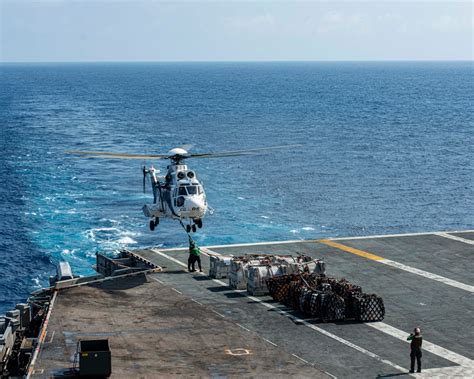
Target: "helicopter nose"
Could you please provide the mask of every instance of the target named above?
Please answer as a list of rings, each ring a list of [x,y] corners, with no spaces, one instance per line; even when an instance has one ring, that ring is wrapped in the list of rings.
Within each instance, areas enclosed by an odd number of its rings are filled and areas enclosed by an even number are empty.
[[[189,211],[198,211],[202,206],[201,201],[197,199],[193,198],[187,198],[185,204],[185,208]]]

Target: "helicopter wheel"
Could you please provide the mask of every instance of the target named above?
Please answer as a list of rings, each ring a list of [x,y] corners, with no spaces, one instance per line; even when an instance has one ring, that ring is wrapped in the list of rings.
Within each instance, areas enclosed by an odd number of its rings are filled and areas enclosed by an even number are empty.
[[[155,227],[155,221],[151,220],[149,224],[149,227],[151,231],[154,231]]]
[[[196,220],[196,224],[198,228],[202,228],[203,224],[201,219],[197,219],[199,220]]]
[[[192,231],[195,232],[196,232],[196,226],[194,223],[192,226]]]
[[[190,233],[191,229],[191,226],[190,225],[186,225],[186,229],[187,233]]]
[[[158,217],[156,217],[154,223],[155,227],[158,226],[158,225],[160,221]]]

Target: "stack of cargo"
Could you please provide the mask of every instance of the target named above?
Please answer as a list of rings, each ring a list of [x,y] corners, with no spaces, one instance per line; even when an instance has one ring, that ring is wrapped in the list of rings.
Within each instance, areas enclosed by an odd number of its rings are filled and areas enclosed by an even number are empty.
[[[303,272],[295,274],[276,276],[267,278],[267,284],[270,294],[275,300],[282,302],[288,306],[301,311],[310,317],[328,321],[353,320],[362,322],[383,320],[385,313],[384,304],[382,298],[374,294],[363,294],[361,287],[353,284],[344,279],[339,280],[327,277],[323,274]]]
[[[229,287],[241,290],[247,289],[249,294],[259,296],[268,294],[269,290],[267,284],[267,279],[270,278],[304,272],[311,273],[324,274],[325,270],[325,265],[323,261],[315,260],[308,256],[301,255],[297,256],[285,255],[244,255],[246,256],[234,257],[230,260],[229,277]]]
[[[233,257],[230,263],[229,276],[229,286],[234,289],[244,290],[247,288],[248,268],[252,266],[256,266],[261,265],[265,263],[269,263],[268,256],[250,255],[246,255],[241,257]]]
[[[230,256],[224,256],[210,255],[210,263],[209,276],[212,278],[220,279],[229,277],[229,270],[232,257]]]
[[[266,279],[275,276],[279,276],[285,274],[285,269],[289,266],[275,265],[259,265],[255,266],[249,266],[248,271],[247,290],[250,295],[260,296],[265,295],[269,293],[266,283]]]

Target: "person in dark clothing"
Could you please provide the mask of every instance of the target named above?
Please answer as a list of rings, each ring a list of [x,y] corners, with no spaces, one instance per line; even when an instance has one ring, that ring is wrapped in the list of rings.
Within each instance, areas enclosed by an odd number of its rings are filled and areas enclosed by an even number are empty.
[[[195,265],[196,261],[198,263],[199,271],[202,272],[201,262],[200,257],[200,250],[197,246],[194,241],[190,240],[189,249],[188,267],[188,271],[193,272],[195,272]]]
[[[189,272],[193,272],[196,270],[194,269],[195,263],[195,258],[196,256],[190,252],[188,259],[188,270]]]
[[[421,372],[421,362],[422,354],[421,350],[422,344],[422,337],[420,328],[415,328],[413,333],[408,336],[407,340],[412,342],[410,343],[411,353],[410,351],[411,364],[410,373],[414,373],[415,363],[415,357],[417,362],[417,372]]]

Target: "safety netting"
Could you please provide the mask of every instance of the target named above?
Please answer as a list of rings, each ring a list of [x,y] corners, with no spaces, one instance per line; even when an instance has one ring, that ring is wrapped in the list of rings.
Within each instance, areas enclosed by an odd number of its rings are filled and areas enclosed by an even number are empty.
[[[297,274],[274,276],[266,279],[269,292],[273,299],[301,312],[310,317],[326,321],[337,321],[350,320],[362,322],[377,321],[383,320],[385,313],[383,299],[377,295],[363,293],[361,287],[351,283],[345,279],[337,279],[314,273],[297,273]]]

